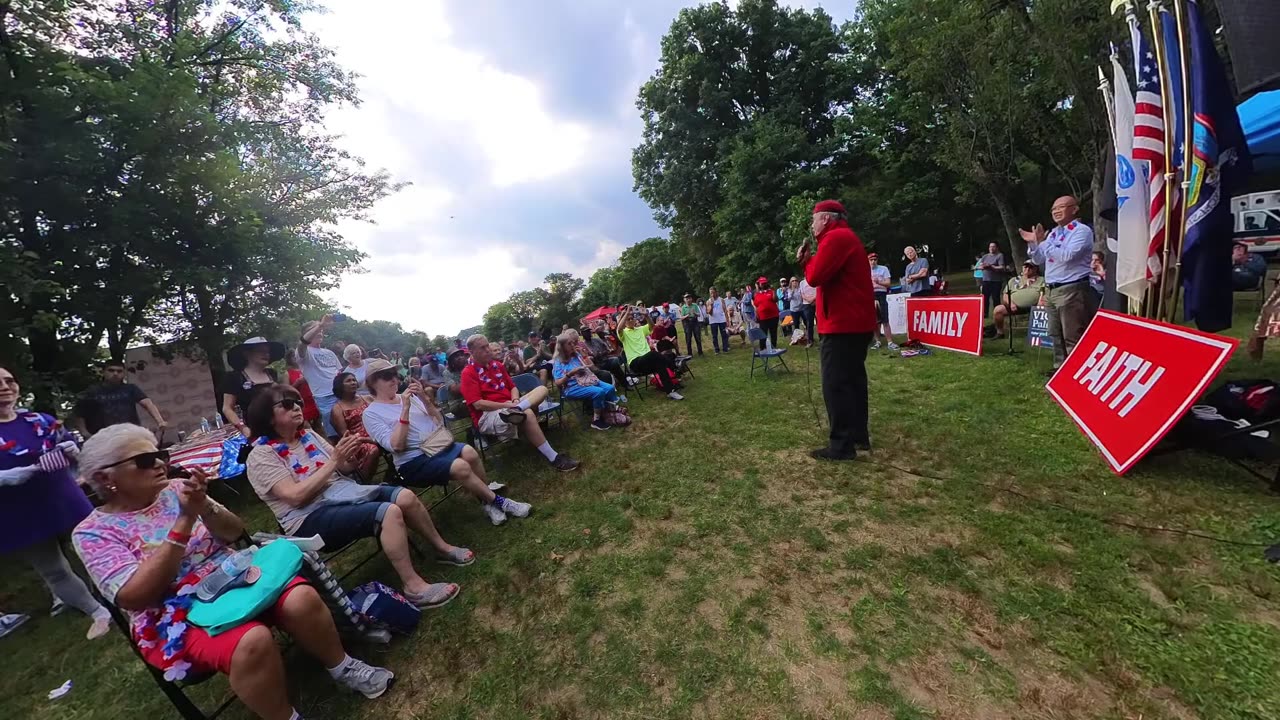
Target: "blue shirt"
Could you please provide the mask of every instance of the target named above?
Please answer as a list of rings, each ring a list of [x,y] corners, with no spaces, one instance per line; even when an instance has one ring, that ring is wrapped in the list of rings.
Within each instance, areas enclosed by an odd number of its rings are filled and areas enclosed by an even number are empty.
[[[554,378],[558,380],[568,375],[571,375],[585,367],[581,359],[575,355],[568,363],[564,363],[557,359],[553,364],[552,369]],[[566,384],[566,389],[572,388],[578,385],[576,378],[571,376]]]
[[[1094,239],[1092,230],[1085,224],[1077,220],[1053,229],[1043,242],[1029,244],[1030,258],[1044,269],[1044,276],[1047,284],[1054,285],[1077,281],[1090,275],[1091,269],[1092,250]]]

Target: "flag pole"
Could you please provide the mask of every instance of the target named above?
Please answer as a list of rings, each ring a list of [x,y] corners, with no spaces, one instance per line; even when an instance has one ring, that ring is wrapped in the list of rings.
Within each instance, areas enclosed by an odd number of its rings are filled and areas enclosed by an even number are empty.
[[[1173,0],[1178,31],[1178,43],[1180,54],[1183,85],[1182,111],[1184,122],[1182,162],[1179,171],[1182,177],[1180,203],[1180,219],[1172,287],[1172,302],[1168,322],[1175,323],[1181,292],[1181,257],[1184,244],[1189,210],[1191,178],[1188,169],[1194,150],[1194,118],[1192,112],[1193,104],[1190,67],[1190,37],[1189,22],[1185,5],[1187,0]]]
[[[1137,317],[1152,317],[1155,310],[1155,293],[1159,283],[1148,283],[1142,301],[1136,301],[1130,298],[1130,308]],[[1110,8],[1112,15],[1123,12],[1127,22],[1131,20],[1137,25],[1139,8],[1135,0],[1112,0]],[[1115,55],[1115,48],[1113,43],[1111,54]],[[1133,52],[1137,52],[1136,46]]]
[[[1108,117],[1108,129],[1114,146],[1116,141],[1115,132],[1115,117],[1114,96],[1109,79],[1106,76],[1101,66],[1098,66],[1099,90],[1103,97],[1105,109]],[[1115,57],[1117,53],[1113,43],[1111,46],[1111,57]]]
[[[1170,103],[1173,97],[1171,74],[1172,70],[1166,57],[1162,26],[1159,16],[1159,11],[1163,5],[1163,0],[1149,0],[1148,7],[1149,17],[1151,21],[1155,52],[1165,106],[1172,110]],[[1164,207],[1164,236],[1161,265],[1156,294],[1155,315],[1148,315],[1155,319],[1163,319],[1167,290],[1168,268],[1173,216],[1173,198],[1168,198]],[[1165,173],[1164,178],[1166,193],[1173,188],[1176,177],[1174,162],[1173,132],[1177,125],[1169,122],[1173,112],[1164,112],[1166,130],[1164,134],[1165,156]]]

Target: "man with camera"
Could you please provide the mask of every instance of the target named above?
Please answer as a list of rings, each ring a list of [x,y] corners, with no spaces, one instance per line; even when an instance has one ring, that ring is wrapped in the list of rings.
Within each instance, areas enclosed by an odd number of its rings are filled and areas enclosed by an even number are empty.
[[[674,361],[668,356],[653,349],[650,344],[650,336],[653,330],[653,325],[645,309],[636,305],[630,305],[619,309],[617,333],[631,373],[642,377],[649,374],[653,374],[662,390],[671,400],[683,400],[683,396],[677,390],[674,379],[675,371]]]
[[[823,393],[830,425],[829,446],[814,450],[809,454],[816,459],[838,461],[855,459],[857,449],[869,450],[869,391],[865,359],[877,322],[870,267],[865,249],[857,236],[848,226],[844,206],[835,200],[824,200],[814,206],[811,230],[818,247],[814,254],[807,240],[798,250],[796,257],[809,284],[816,288],[817,329],[821,337],[821,366]]]

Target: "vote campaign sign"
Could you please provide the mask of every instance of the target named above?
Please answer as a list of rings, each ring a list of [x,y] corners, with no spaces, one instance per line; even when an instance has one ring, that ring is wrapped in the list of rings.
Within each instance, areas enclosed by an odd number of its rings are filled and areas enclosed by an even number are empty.
[[[940,297],[912,298],[907,299],[907,335],[910,340],[916,340],[930,346],[975,355],[982,355],[984,305],[982,296],[942,296]]]
[[[1053,348],[1053,342],[1049,332],[1049,323],[1048,310],[1042,306],[1033,306],[1030,310],[1028,318],[1027,344],[1034,347]]]
[[[906,303],[910,296],[909,293],[891,293],[887,295],[890,330],[893,335],[906,335],[908,330]]]
[[[1183,417],[1228,360],[1239,341],[1168,324],[1103,310],[1099,311],[1068,359],[1049,381],[1047,391],[1100,450],[1116,474],[1123,474],[1133,466]]]

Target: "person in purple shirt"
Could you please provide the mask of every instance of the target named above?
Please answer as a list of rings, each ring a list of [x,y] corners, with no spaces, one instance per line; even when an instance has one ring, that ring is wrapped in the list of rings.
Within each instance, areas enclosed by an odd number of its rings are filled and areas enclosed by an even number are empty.
[[[1047,232],[1039,223],[1032,230],[1020,230],[1021,237],[1028,242],[1028,257],[1043,269],[1047,290],[1045,298],[1049,317],[1049,333],[1054,343],[1054,369],[1059,368],[1076,345],[1098,309],[1098,300],[1089,283],[1094,236],[1092,230],[1078,219],[1079,205],[1075,197],[1063,196],[1054,201],[1051,212],[1056,227]]]
[[[49,415],[16,409],[21,386],[9,369],[0,367],[0,555],[15,554],[32,566],[43,579],[55,596],[55,603],[66,603],[94,619],[87,637],[94,640],[110,630],[110,616],[68,564],[58,537],[70,531],[92,511],[92,505],[76,483],[70,467],[78,454],[78,446],[58,421]]]

